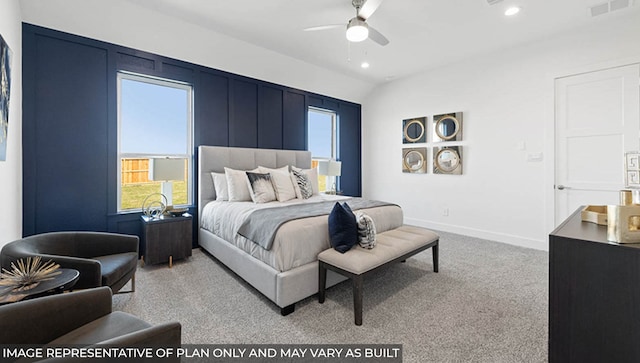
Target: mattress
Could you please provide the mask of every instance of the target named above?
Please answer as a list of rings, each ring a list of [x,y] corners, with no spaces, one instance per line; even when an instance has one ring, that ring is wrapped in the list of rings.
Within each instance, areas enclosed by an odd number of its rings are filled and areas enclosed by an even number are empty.
[[[292,220],[281,225],[276,234],[272,247],[268,250],[238,234],[238,230],[245,220],[254,210],[262,208],[285,208],[290,205],[302,203],[315,203],[329,201],[348,201],[351,197],[323,195],[317,195],[305,200],[296,199],[285,202],[274,202],[264,203],[216,201],[209,202],[203,209],[201,219],[201,227],[241,249],[250,255],[281,272],[295,268],[317,260],[317,255],[330,247],[327,215],[304,218]],[[396,205],[386,205],[361,210],[373,219],[377,232],[382,232],[401,226],[403,222],[402,209]]]

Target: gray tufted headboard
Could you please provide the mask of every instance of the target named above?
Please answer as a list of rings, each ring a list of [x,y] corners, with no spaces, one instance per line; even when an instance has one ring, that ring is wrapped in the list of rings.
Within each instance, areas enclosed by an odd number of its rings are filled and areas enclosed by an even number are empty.
[[[198,209],[199,215],[206,204],[216,198],[211,172],[224,173],[224,167],[227,167],[240,170],[251,170],[259,166],[274,168],[291,165],[301,168],[311,168],[311,152],[307,151],[267,149],[225,147],[211,146],[199,146],[198,151]]]

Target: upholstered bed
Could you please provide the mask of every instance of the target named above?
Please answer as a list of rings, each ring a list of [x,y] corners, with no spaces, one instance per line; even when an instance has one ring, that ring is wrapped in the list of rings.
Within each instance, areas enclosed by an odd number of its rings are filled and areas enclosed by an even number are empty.
[[[302,203],[301,199],[284,202],[272,202],[262,206],[249,201],[245,202],[216,201],[216,195],[212,173],[225,173],[225,167],[240,170],[253,170],[258,167],[277,168],[292,166],[303,169],[311,167],[311,153],[306,151],[281,150],[200,146],[198,157],[198,187],[199,245],[245,280],[277,305],[283,315],[293,312],[297,302],[318,292],[318,269],[317,254],[329,247],[326,214],[293,220],[282,224],[275,234],[273,245],[266,249],[241,236],[236,234],[237,224],[255,209],[268,208],[285,208]],[[365,209],[375,219],[380,232],[402,225],[402,210],[396,205],[383,205]],[[314,195],[305,202],[331,204],[342,197],[336,197]],[[327,287],[344,280],[342,276],[331,272],[327,277]],[[222,219],[221,215],[225,215],[227,219]]]

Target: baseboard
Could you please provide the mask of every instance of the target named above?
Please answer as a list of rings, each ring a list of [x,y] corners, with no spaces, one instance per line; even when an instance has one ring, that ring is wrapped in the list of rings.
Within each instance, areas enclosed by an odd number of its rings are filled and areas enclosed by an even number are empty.
[[[406,218],[405,216],[404,220],[406,224],[418,226],[431,229],[485,239],[518,246],[528,248],[539,250],[548,251],[548,241],[537,240],[509,234],[499,233],[483,230],[447,224],[439,223],[413,218]]]

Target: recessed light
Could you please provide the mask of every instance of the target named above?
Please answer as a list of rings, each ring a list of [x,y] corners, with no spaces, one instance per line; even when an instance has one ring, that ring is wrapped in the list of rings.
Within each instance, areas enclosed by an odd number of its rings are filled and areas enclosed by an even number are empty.
[[[515,7],[515,6],[507,9],[504,14],[506,15],[504,16],[511,16],[515,15],[520,12],[521,9],[519,7]]]
[[[364,68],[365,69],[370,67],[370,64],[367,62],[362,62],[361,64],[361,68]]]

